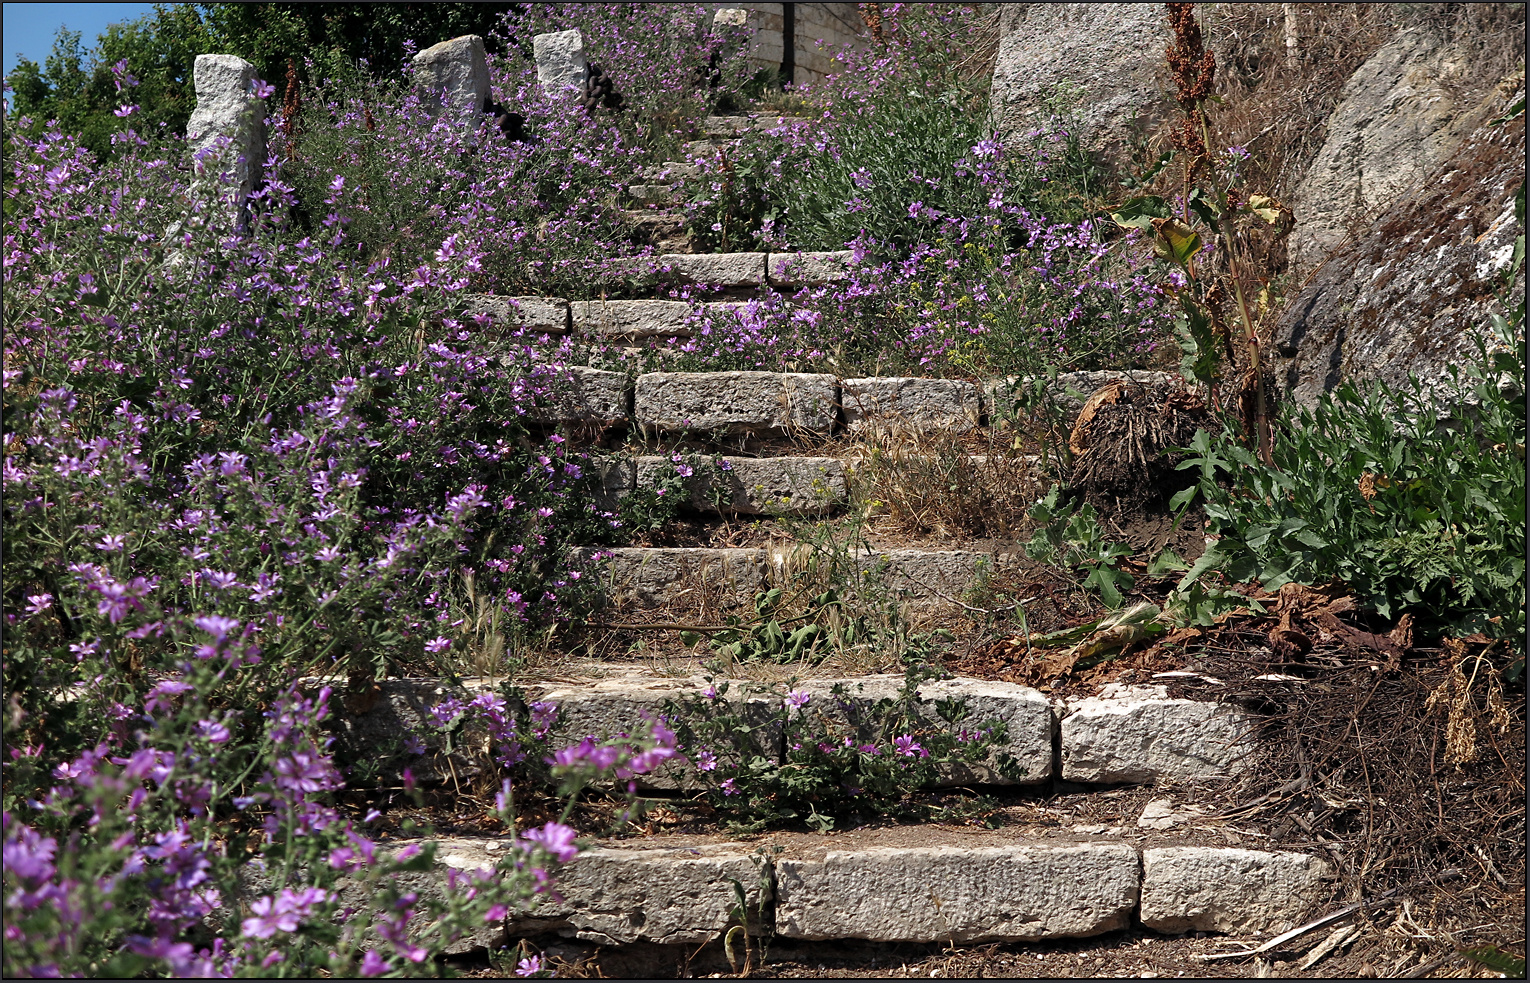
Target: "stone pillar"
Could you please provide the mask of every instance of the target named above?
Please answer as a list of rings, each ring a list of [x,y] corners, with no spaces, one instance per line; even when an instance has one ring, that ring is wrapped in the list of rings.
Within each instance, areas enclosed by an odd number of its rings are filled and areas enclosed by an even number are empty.
[[[569,90],[580,91],[588,76],[588,64],[581,32],[576,29],[537,35],[533,38],[534,54],[539,82],[545,94],[551,97],[565,95]]]
[[[428,112],[433,116],[445,114],[461,120],[465,136],[473,133],[490,99],[490,87],[485,44],[481,35],[466,35],[439,43],[418,53],[413,59],[415,71],[415,88]]]
[[[187,124],[187,141],[199,172],[213,174],[225,169],[233,171],[234,189],[227,216],[235,226],[242,225],[246,200],[260,180],[266,160],[266,135],[262,101],[254,93],[256,67],[234,55],[203,54],[196,57],[194,65],[194,83],[198,102]],[[232,141],[226,151],[217,151],[218,144],[224,137]]]

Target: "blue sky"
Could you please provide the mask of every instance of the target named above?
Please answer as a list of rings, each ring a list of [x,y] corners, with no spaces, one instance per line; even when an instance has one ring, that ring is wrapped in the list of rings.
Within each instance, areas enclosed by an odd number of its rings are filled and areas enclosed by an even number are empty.
[[[132,20],[153,10],[153,3],[3,3],[3,10],[3,73],[8,75],[18,62],[18,56],[24,56],[41,65],[51,50],[55,34],[62,25],[81,33],[84,46],[88,49],[94,46],[95,39],[109,24]]]

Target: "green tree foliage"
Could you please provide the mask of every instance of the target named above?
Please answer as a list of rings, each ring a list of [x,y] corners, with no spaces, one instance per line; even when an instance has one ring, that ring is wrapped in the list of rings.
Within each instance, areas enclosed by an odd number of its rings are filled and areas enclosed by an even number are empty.
[[[365,61],[375,73],[392,73],[407,56],[409,42],[420,48],[461,35],[476,34],[485,37],[492,54],[496,49],[495,33],[507,13],[527,5],[508,3],[233,3],[196,4],[226,53],[238,54],[256,65],[261,77],[277,82],[284,78],[289,57],[300,65],[308,57],[321,77],[341,71],[355,61]]]
[[[111,136],[127,124],[114,113],[123,101],[114,84],[112,66],[125,60],[127,71],[141,82],[131,98],[140,107],[130,121],[140,133],[182,133],[195,105],[193,71],[196,55],[211,52],[236,54],[255,64],[261,77],[282,86],[290,58],[305,76],[334,77],[348,74],[359,60],[378,73],[392,73],[406,56],[409,41],[421,47],[472,32],[490,38],[506,13],[525,5],[502,3],[410,3],[386,4],[279,3],[156,4],[152,14],[111,26],[88,48],[80,33],[61,28],[43,65],[23,58],[6,79],[12,89],[16,116],[29,117],[38,132],[54,119],[63,131],[80,135],[85,146],[100,155],[112,152]]]
[[[55,119],[63,131],[80,135],[85,146],[99,154],[111,152],[111,136],[129,122],[113,114],[123,101],[115,86],[111,66],[125,60],[127,71],[141,82],[131,99],[141,107],[130,121],[141,134],[163,129],[180,134],[195,105],[192,71],[197,54],[217,50],[206,22],[190,4],[157,5],[153,14],[110,26],[96,40],[94,48],[86,48],[80,33],[61,28],[42,67],[24,57],[6,79],[13,89],[16,115],[31,117],[36,130]]]

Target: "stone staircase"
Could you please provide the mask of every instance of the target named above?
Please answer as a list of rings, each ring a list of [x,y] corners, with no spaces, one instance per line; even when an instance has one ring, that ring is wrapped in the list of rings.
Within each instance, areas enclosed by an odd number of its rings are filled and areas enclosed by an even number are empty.
[[[528,934],[594,945],[697,945],[718,939],[737,921],[735,882],[744,890],[754,914],[748,930],[778,939],[945,943],[1019,942],[1089,937],[1133,927],[1171,936],[1190,931],[1255,935],[1287,931],[1329,896],[1336,871],[1327,859],[1266,844],[1261,835],[1195,805],[1194,790],[1260,766],[1255,719],[1233,706],[1171,696],[1165,686],[1107,685],[1097,697],[1057,701],[1025,686],[956,677],[920,685],[919,694],[932,719],[935,700],[962,697],[978,719],[1000,719],[1007,727],[1006,752],[1022,771],[1007,777],[981,763],[944,775],[946,787],[1030,790],[1003,827],[897,826],[821,834],[788,832],[761,835],[744,842],[722,835],[653,834],[601,840],[566,868],[559,885],[564,901],[480,930],[456,950],[496,949]],[[678,678],[629,670],[602,678],[563,677],[527,685],[524,699],[556,704],[563,734],[605,737],[625,733],[708,685],[701,677]],[[343,720],[341,741],[355,748],[377,748],[420,729],[431,707],[447,697],[499,690],[501,680],[467,679],[455,685],[434,679],[382,682],[370,707]],[[902,676],[807,679],[796,686],[810,695],[804,712],[831,726],[851,726],[877,700],[897,693]],[[1056,793],[1110,798],[1133,784],[1155,788],[1153,801],[1127,800],[1109,822],[1069,824],[1038,818]],[[443,871],[491,866],[511,837],[451,837],[442,841],[438,861]],[[690,765],[671,763],[642,781],[646,795],[685,799],[709,780]],[[736,680],[725,699],[752,705],[765,720],[781,696]],[[779,760],[785,757],[787,734],[764,725],[757,749]],[[462,756],[451,768],[457,781],[476,778],[475,762]],[[427,878],[422,890],[445,889]]]
[[[1183,805],[1122,813],[1103,825],[1012,824],[996,830],[909,826],[831,834],[782,833],[744,844],[721,836],[649,836],[603,841],[570,864],[559,882],[564,901],[486,928],[463,946],[497,948],[527,934],[601,945],[702,945],[737,925],[736,890],[748,895],[750,933],[792,940],[977,943],[1088,937],[1133,926],[1170,934],[1192,931],[1262,933],[1287,930],[1329,895],[1334,866],[1314,855],[1271,848],[1252,833],[1203,817],[1188,803],[1194,783],[1224,781],[1258,765],[1257,720],[1229,705],[1173,696],[1164,685],[1108,687],[1096,697],[1065,702],[1014,684],[959,678],[922,684],[922,700],[964,697],[977,718],[1004,720],[1019,778],[980,764],[945,776],[948,786],[1028,789],[1039,803],[1058,793],[1106,795],[1123,786],[1162,786]],[[590,446],[621,447],[601,462],[606,508],[675,474],[674,447],[725,447],[719,470],[694,475],[685,484],[689,510],[703,525],[783,518],[806,524],[831,521],[847,509],[868,441],[981,431],[1003,409],[1007,382],[909,378],[843,378],[823,373],[628,371],[610,352],[683,347],[701,318],[729,317],[750,300],[844,279],[854,259],[849,252],[691,254],[675,206],[682,184],[704,173],[694,162],[671,162],[649,171],[629,191],[645,233],[672,250],[630,263],[628,271],[697,290],[706,300],[473,296],[468,312],[487,315],[499,337],[573,341],[590,364],[568,366],[563,386],[536,411],[537,422]],[[761,591],[804,585],[803,544],[773,540],[767,545],[614,548],[601,568],[604,622],[649,622],[746,609]],[[639,661],[566,661],[520,680],[527,698],[557,704],[565,740],[625,733],[706,686],[695,655],[660,672]],[[909,622],[964,616],[974,588],[1019,562],[1020,549],[870,547],[862,541],[844,553],[865,589],[850,602],[895,603]],[[497,689],[502,680],[389,680],[340,722],[342,740],[357,749],[380,746],[422,729],[429,706],[453,692]],[[845,725],[857,710],[898,691],[902,676],[844,675],[803,664],[810,709],[827,723]],[[445,870],[491,866],[508,838],[480,837],[443,840],[438,875],[421,890],[445,890]],[[715,152],[747,128],[779,126],[780,120],[739,117],[708,120],[706,139],[686,148],[692,159]],[[676,766],[645,779],[652,794],[685,797],[706,779],[692,767]],[[1056,398],[1070,407],[1113,374],[1078,373],[1060,378]],[[761,734],[761,754],[780,762],[787,752],[778,730]],[[781,695],[756,686],[748,698],[778,707]],[[471,774],[472,762],[456,761],[453,775]]]

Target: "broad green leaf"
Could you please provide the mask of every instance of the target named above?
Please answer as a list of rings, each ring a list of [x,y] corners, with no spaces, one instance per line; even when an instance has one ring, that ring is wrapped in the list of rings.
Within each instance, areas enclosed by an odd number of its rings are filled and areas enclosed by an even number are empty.
[[[1149,195],[1131,198],[1110,212],[1111,219],[1118,225],[1124,228],[1134,228],[1151,232],[1153,220],[1170,218],[1172,213],[1166,201],[1158,196]]]
[[[1151,560],[1146,571],[1146,576],[1157,579],[1165,577],[1174,572],[1182,572],[1189,569],[1189,565],[1175,553],[1171,550],[1165,549]]]
[[[1196,215],[1209,225],[1215,227],[1220,220],[1225,210],[1223,202],[1207,194],[1204,189],[1197,188],[1192,190],[1189,201],[1191,209]]]
[[[1155,248],[1164,256],[1173,259],[1182,266],[1188,266],[1202,244],[1201,237],[1192,228],[1173,218],[1154,220],[1150,223],[1155,232]]]
[[[1196,485],[1181,491],[1172,496],[1169,503],[1170,511],[1177,512],[1193,500],[1199,490]],[[1179,465],[1180,470],[1195,462],[1188,461]]]

